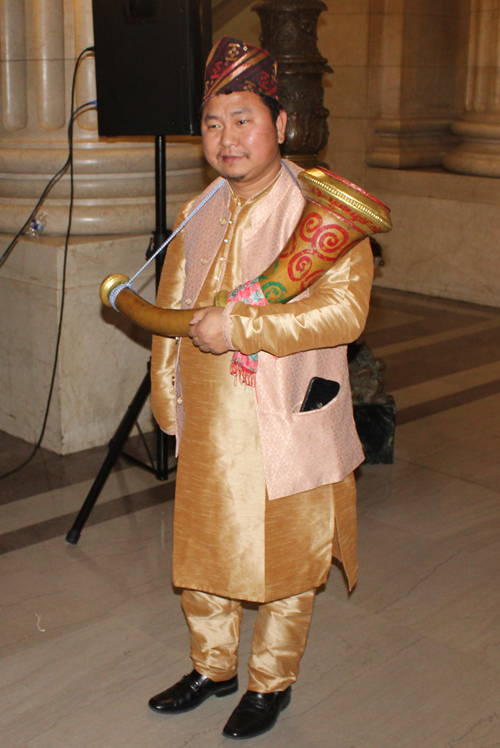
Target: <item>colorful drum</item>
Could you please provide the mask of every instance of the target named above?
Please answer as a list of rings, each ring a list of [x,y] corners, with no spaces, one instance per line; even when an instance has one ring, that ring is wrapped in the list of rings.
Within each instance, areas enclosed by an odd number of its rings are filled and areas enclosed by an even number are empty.
[[[249,287],[254,298],[261,296],[263,303],[275,304],[287,302],[309,287],[326,272],[347,252],[365,237],[390,231],[392,227],[388,208],[371,195],[355,185],[323,169],[317,168],[302,172],[298,176],[307,202],[298,224],[287,243],[274,262],[259,277],[249,281],[231,292],[220,292],[214,301],[216,306],[226,306],[228,299],[245,299],[248,304]],[[159,335],[180,337],[188,335],[193,310],[181,310],[163,309],[148,303],[129,288],[124,288],[117,294],[114,304],[122,313],[140,326]],[[109,295],[113,289],[129,280],[126,276],[118,274],[106,277],[101,286],[100,295],[103,304],[110,306]]]

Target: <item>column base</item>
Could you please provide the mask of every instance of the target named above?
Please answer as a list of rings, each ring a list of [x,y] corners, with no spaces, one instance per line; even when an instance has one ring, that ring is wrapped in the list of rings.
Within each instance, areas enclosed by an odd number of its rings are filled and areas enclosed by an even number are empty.
[[[441,165],[444,156],[456,145],[457,141],[451,134],[449,121],[389,119],[380,119],[375,124],[375,137],[372,150],[368,153],[367,162],[371,166],[400,169],[437,166]]]
[[[443,166],[449,171],[477,176],[500,177],[500,123],[492,122],[484,122],[463,120],[453,124],[453,132],[464,141],[443,159]]]
[[[152,233],[155,223],[155,196],[143,197],[84,199],[74,199],[72,217],[71,234],[80,236],[139,234]],[[22,227],[36,204],[36,199],[0,197],[0,232],[14,234]],[[62,236],[66,234],[69,214],[69,199],[46,199],[37,214],[45,213],[46,228],[43,233],[54,236]],[[169,194],[167,202],[167,225],[172,226],[181,207],[194,196],[192,191],[178,194]],[[205,186],[204,181],[200,186],[199,193]]]
[[[51,407],[43,446],[61,455],[108,443],[145,375],[150,352],[150,335],[110,308],[102,308],[98,293],[101,280],[112,271],[122,271],[131,274],[142,265],[150,235],[111,237],[73,237],[69,249],[64,316],[57,373]],[[61,275],[64,241],[62,237],[22,239],[0,271],[0,317],[3,322],[4,342],[0,351],[0,380],[2,384],[0,403],[0,429],[32,443],[38,439],[46,406],[55,350],[61,295]],[[139,293],[150,301],[154,300],[154,279],[149,269],[134,282]],[[153,425],[149,409],[145,408],[140,418],[141,429],[149,431]],[[0,236],[0,254],[11,237]]]
[[[72,234],[83,235],[114,234],[138,234],[151,231],[155,224],[155,177],[154,146],[150,143],[76,143],[74,151],[74,203],[72,225]],[[0,140],[0,233],[17,233],[30,214],[50,179],[65,163],[67,156],[67,146],[61,143],[51,147],[27,143],[21,148]],[[186,201],[203,190],[209,181],[199,139],[192,138],[190,142],[167,142],[167,224],[172,226],[179,210]],[[70,187],[70,179],[68,171],[53,187],[39,211],[46,214],[46,233],[52,235],[64,235],[67,229]]]

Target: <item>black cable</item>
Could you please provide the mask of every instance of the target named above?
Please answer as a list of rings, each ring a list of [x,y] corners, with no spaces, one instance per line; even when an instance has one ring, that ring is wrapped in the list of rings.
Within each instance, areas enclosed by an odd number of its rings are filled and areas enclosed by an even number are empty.
[[[63,176],[70,164],[70,158],[72,157],[71,150],[65,163],[57,173],[50,179],[37,203],[26,221],[22,227],[14,237],[0,258],[0,267],[3,265],[19,240],[35,216],[44,200],[54,184]],[[88,102],[80,107],[73,113],[74,99],[74,88],[76,76],[76,72],[80,61],[84,54],[95,49],[92,47],[88,47],[81,52],[75,64],[72,88],[71,110],[72,114],[68,126],[68,140],[70,140],[70,129],[72,133],[72,126],[74,117],[84,108],[97,102]]]
[[[75,119],[81,111],[91,106],[95,106],[97,102],[87,102],[74,110],[74,105],[77,70],[82,57],[88,52],[93,51],[95,47],[87,47],[79,55],[75,63],[72,82],[71,95],[71,114],[68,126],[68,140],[69,154],[66,162],[48,183],[34,209],[27,220],[0,259],[0,266],[3,264],[19,239],[32,220],[52,186],[60,179],[69,167],[70,169],[70,195],[67,230],[65,238],[61,293],[61,301],[54,359],[48,397],[40,435],[30,456],[17,467],[0,476],[0,480],[17,472],[27,465],[33,458],[41,446],[47,423],[54,386],[60,345],[65,298],[67,262],[69,241],[71,229],[74,195],[73,133],[73,125]]]
[[[67,170],[69,163],[69,158],[63,166],[51,179],[45,188],[39,200],[26,222],[14,237],[0,258],[0,267],[2,266],[9,256],[20,238],[24,233],[26,229],[31,223],[43,201],[51,188],[65,172]]]

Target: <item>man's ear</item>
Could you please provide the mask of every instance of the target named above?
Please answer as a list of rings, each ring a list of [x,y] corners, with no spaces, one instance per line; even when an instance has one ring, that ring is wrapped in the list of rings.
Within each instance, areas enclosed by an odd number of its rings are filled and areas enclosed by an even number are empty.
[[[282,109],[279,114],[276,121],[276,126],[278,141],[279,145],[283,143],[285,139],[285,135],[287,120],[287,115],[286,110]]]

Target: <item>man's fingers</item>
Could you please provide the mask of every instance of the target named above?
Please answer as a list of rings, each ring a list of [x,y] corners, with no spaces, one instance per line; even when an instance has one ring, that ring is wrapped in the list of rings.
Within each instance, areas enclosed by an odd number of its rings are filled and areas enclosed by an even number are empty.
[[[191,325],[195,325],[201,321],[202,320],[203,320],[206,315],[211,308],[212,307],[206,307],[195,310],[191,319],[189,323]]]
[[[194,338],[197,334],[197,325],[202,322],[206,315],[210,311],[211,307],[206,307],[195,310],[189,324],[190,327],[188,335],[194,340]]]
[[[222,336],[221,320],[223,309],[214,307],[207,307],[196,310],[190,322],[189,336],[192,340],[194,345],[201,351],[207,353],[220,354],[228,350]]]

